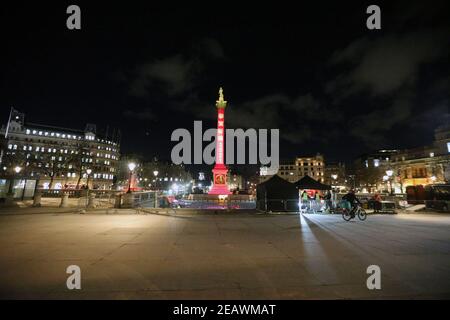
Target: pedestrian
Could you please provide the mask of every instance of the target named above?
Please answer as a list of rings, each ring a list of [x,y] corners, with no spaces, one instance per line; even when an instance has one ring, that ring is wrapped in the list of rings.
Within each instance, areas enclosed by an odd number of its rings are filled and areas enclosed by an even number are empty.
[[[308,209],[308,204],[307,206],[309,198],[309,197],[306,191],[307,190],[304,190],[301,197],[302,203],[302,209],[304,208],[305,210]]]
[[[375,213],[378,213],[382,208],[382,199],[380,194],[376,193],[375,193],[372,199],[373,200],[374,208]]]
[[[330,214],[332,210],[332,194],[330,190],[328,190],[325,196],[326,209]]]

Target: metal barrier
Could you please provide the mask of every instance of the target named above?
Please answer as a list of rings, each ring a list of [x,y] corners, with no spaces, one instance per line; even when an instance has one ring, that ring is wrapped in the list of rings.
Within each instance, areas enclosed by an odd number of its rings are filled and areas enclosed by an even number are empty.
[[[145,192],[136,192],[132,193],[133,197],[133,207],[140,208],[138,207],[145,208],[157,208],[158,206],[158,196],[156,191],[149,191]]]
[[[211,199],[206,200],[179,200],[170,205],[171,207],[180,208],[200,209],[205,210],[251,210],[256,208],[256,202],[253,200],[227,200]]]
[[[83,194],[78,198],[77,209],[84,209],[103,208],[107,209],[107,214],[110,209],[115,207],[115,198],[119,193],[115,191],[105,190],[84,190]]]

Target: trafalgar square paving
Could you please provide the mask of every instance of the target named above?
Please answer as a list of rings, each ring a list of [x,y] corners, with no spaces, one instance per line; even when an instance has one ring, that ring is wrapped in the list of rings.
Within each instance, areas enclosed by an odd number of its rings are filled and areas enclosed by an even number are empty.
[[[284,215],[247,213],[198,214],[194,211],[162,211],[149,214],[136,214],[134,210],[121,210],[107,214],[101,210],[82,214],[45,210],[3,209],[0,215],[0,239],[2,246],[0,253],[0,297],[5,299],[260,299],[371,299],[450,298],[450,238],[448,232],[450,225],[450,216],[441,214],[370,215],[366,221],[345,222],[340,215],[288,214]],[[379,266],[381,289],[367,289],[368,266]],[[80,289],[69,290],[67,284],[70,274],[66,273],[68,266],[78,266],[80,271]]]

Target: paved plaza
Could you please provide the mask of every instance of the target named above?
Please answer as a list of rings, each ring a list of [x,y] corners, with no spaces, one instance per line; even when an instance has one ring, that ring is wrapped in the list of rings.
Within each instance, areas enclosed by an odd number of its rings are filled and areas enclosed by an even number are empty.
[[[243,214],[177,215],[135,214],[131,211],[113,214],[93,213],[83,214],[65,213],[43,214],[0,214],[0,289],[0,298],[100,299],[330,299],[387,298],[391,299],[430,298],[450,298],[450,215],[424,214],[374,215],[363,221],[344,222],[339,215],[273,215]],[[67,290],[66,285],[66,267],[77,264],[81,269],[81,290]],[[368,265],[378,265],[381,269],[381,290],[368,290],[366,284]]]

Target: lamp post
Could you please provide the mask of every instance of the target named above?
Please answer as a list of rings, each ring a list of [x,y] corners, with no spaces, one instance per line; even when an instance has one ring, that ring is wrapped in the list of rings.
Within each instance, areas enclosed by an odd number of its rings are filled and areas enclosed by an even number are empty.
[[[386,174],[388,178],[389,183],[390,195],[393,195],[392,184],[392,180],[393,170],[389,169],[390,170],[386,170]]]
[[[154,170],[153,173],[155,177],[155,188],[157,188],[157,177],[159,173],[157,170]]]
[[[90,175],[92,172],[92,170],[91,169],[87,169],[86,171],[87,177],[86,186],[88,190],[89,188],[89,183]]]
[[[336,179],[337,181],[338,175],[336,174],[332,174],[331,176],[334,181],[334,184],[336,184]]]
[[[435,184],[436,179],[437,180],[436,176],[432,175],[434,176],[431,176],[430,178],[433,184],[434,182]]]
[[[12,177],[10,183],[9,187],[8,194],[13,194],[13,184],[14,180]],[[16,166],[14,169],[14,172],[18,175],[22,169],[20,166]]]
[[[136,166],[136,164],[132,162],[131,161],[128,165],[128,168],[130,172],[129,177],[129,182],[128,189],[127,193],[131,193],[131,180],[133,172]]]

